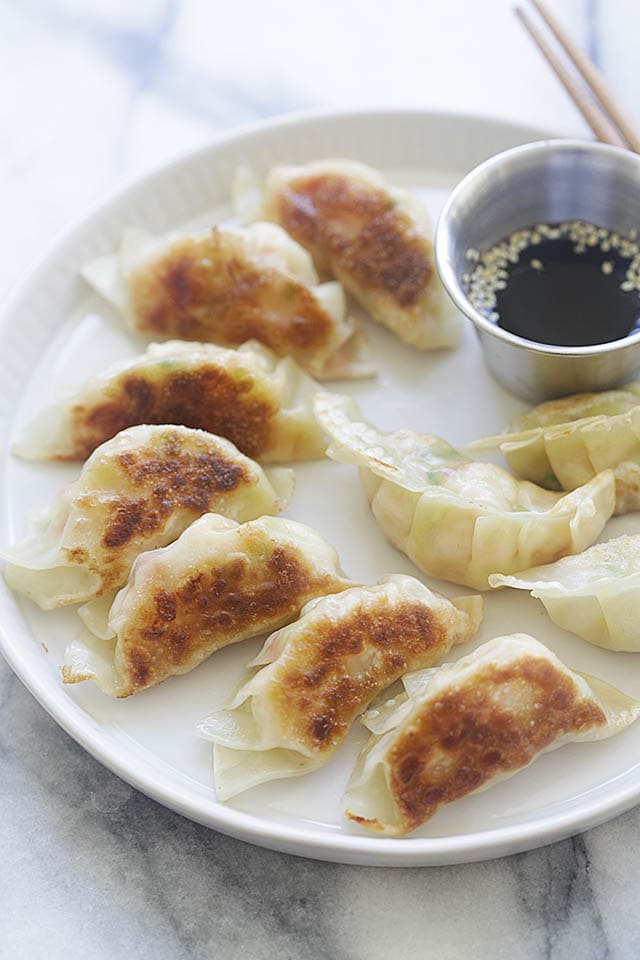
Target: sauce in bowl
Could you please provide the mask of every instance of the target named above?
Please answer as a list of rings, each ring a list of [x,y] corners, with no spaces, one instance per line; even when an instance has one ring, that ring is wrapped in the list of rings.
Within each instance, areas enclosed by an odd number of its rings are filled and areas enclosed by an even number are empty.
[[[620,340],[640,330],[640,250],[635,231],[626,236],[581,220],[552,224],[538,224],[518,231],[484,251],[468,250],[466,256],[470,269],[463,279],[470,301],[483,316],[508,332],[534,342],[559,346],[587,346]]]

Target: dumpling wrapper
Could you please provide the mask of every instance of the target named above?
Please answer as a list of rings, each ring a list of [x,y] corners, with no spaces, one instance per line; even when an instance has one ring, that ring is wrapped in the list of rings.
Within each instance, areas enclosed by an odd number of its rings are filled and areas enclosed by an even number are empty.
[[[449,601],[410,576],[390,575],[373,586],[354,587],[338,595],[313,601],[303,609],[299,620],[269,637],[260,655],[249,666],[263,667],[239,689],[227,708],[211,715],[198,726],[201,734],[214,742],[214,772],[217,798],[224,801],[249,788],[273,779],[297,776],[311,772],[326,763],[345,738],[353,722],[377,694],[409,670],[438,663],[454,644],[466,642],[474,635],[482,619],[482,599],[478,595]]]
[[[4,574],[11,588],[31,598],[43,609],[52,609],[113,593],[126,583],[133,561],[140,552],[169,544],[196,518],[212,510],[238,521],[247,521],[265,514],[279,513],[291,499],[294,483],[293,471],[275,467],[268,473],[236,449],[229,441],[205,432],[176,426],[144,425],[126,429],[96,449],[84,466],[78,479],[59,493],[49,508],[36,515],[25,540],[0,552],[0,557],[9,561]]]
[[[573,672],[542,644],[524,633],[492,639],[459,661],[405,679],[409,694],[398,697],[395,703],[367,712],[362,721],[374,733],[360,755],[345,795],[346,816],[359,824],[390,836],[403,836],[429,820],[444,804],[493,786],[528,766],[541,754],[569,743],[604,739],[622,731],[640,716],[640,704],[601,680]]]
[[[318,385],[290,358],[280,359],[269,349],[253,341],[235,351],[210,344],[171,341],[160,344],[151,344],[143,355],[112,365],[105,372],[88,380],[76,394],[40,415],[26,430],[23,438],[14,445],[14,453],[27,459],[84,460],[99,446],[121,430],[140,423],[181,425],[208,431],[231,440],[241,452],[261,462],[319,458],[324,455],[325,439],[311,408]]]
[[[353,583],[342,572],[336,552],[313,528],[284,518],[264,517],[239,525],[221,516],[208,513],[195,522],[170,546],[141,554],[135,562],[127,586],[118,593],[104,623],[105,610],[90,605],[83,618],[90,631],[67,647],[63,671],[64,683],[74,683],[91,678],[106,695],[123,698],[162,682],[170,676],[190,671],[217,650],[277,628],[295,619],[304,605],[313,598],[345,590]]]
[[[280,224],[300,244],[310,251],[320,273],[335,276],[373,318],[387,327],[404,342],[425,351],[455,345],[461,335],[461,318],[445,293],[435,268],[431,224],[422,202],[414,193],[389,185],[377,171],[363,164],[343,159],[332,159],[296,166],[277,166],[267,175],[258,217]]]
[[[614,508],[614,476],[607,470],[570,494],[553,493],[528,482],[518,480],[495,464],[473,462],[440,438],[404,430],[384,435],[362,420],[354,401],[339,395],[323,393],[317,396],[315,407],[319,419],[332,441],[327,455],[340,462],[359,466],[363,485],[376,520],[387,539],[429,575],[482,590],[487,589],[490,573],[510,574],[581,551],[597,539]]]
[[[279,227],[268,223],[256,223],[244,228],[220,227],[194,233],[155,237],[141,230],[126,231],[119,253],[104,256],[86,266],[82,273],[89,283],[119,310],[130,329],[143,334],[236,347],[254,338],[281,356],[291,355],[308,373],[322,380],[373,376],[375,369],[369,359],[365,339],[353,317],[348,316],[346,298],[339,283],[319,283],[309,254]]]
[[[516,421],[512,429],[502,434],[472,442],[465,448],[472,453],[498,450],[503,454],[510,468],[520,476],[550,489],[572,491],[606,469],[613,469],[616,481],[616,515],[640,509],[640,383],[633,383],[622,389],[570,396],[541,404]]]
[[[522,431],[537,427],[561,424],[571,421],[605,415],[612,416],[625,412],[640,404],[640,380],[626,384],[617,389],[598,392],[575,394],[544,402],[529,410],[514,421],[511,430]]]
[[[598,646],[613,650],[640,652],[640,535],[621,537],[593,546],[578,556],[565,558],[549,565],[534,567],[515,576],[494,575],[489,578],[492,587],[506,586],[530,591],[532,596],[540,599],[553,621],[563,628]]]

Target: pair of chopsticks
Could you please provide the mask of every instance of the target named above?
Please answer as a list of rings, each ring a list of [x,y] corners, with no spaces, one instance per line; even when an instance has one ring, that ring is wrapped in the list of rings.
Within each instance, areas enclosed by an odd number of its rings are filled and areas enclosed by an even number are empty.
[[[567,34],[541,0],[529,0],[557,41],[556,45],[523,7],[516,7],[515,12],[593,131],[598,140],[640,153],[640,135],[616,101],[599,70]],[[564,52],[564,56],[558,52],[557,46]]]

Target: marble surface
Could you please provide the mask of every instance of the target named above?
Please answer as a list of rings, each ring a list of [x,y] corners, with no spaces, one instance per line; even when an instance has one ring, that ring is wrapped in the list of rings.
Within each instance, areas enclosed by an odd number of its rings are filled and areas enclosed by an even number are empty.
[[[636,855],[640,808],[573,840],[504,860],[451,868],[388,870],[322,864],[254,848],[192,824],[142,796],[99,765],[51,721],[4,664],[0,665],[0,956],[18,960],[83,956],[95,960],[194,958],[370,960],[456,960],[468,956],[506,960],[624,960],[640,956],[640,858]],[[585,132],[580,119],[515,22],[509,0],[394,0],[393,5],[331,0],[320,6],[283,0],[238,0],[229,6],[216,0],[0,0],[0,183],[2,190],[0,293],[51,245],[56,233],[123,182],[235,125],[288,110],[319,105],[412,105],[498,115],[578,134]],[[634,101],[640,17],[637,0],[555,0],[555,10],[608,75],[617,93],[640,123],[640,109]]]

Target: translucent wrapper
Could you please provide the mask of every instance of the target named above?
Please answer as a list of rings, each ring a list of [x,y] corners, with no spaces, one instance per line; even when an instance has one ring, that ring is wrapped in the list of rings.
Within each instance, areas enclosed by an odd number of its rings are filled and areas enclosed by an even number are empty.
[[[472,442],[465,448],[472,453],[499,450],[511,468],[520,476],[551,489],[572,491],[606,469],[613,469],[616,481],[616,515],[640,509],[640,384],[634,383],[623,389],[591,394],[581,394],[541,404],[520,418],[508,432]]]
[[[569,494],[560,494],[517,479],[497,465],[472,461],[440,438],[404,430],[384,435],[363,420],[354,402],[343,396],[323,393],[316,398],[315,410],[331,441],[327,454],[333,459],[359,467],[363,485],[377,523],[390,541],[429,575],[479,589],[487,589],[491,573],[512,574],[538,564],[583,550],[597,539],[614,508],[614,476],[607,470]]]
[[[551,564],[535,567],[516,576],[493,575],[490,579],[491,586],[498,587],[506,586],[529,591],[532,595],[540,600],[551,617],[558,625],[595,645],[619,651],[640,651],[640,535],[620,537],[592,547],[575,557],[568,557]]]

